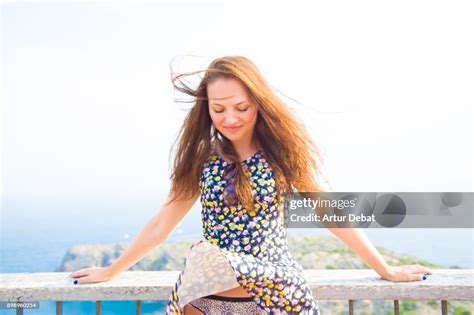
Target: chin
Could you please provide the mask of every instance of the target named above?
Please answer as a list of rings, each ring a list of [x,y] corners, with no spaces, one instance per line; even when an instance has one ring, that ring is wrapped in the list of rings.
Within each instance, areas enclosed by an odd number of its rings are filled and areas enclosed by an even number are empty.
[[[240,130],[239,132],[235,133],[229,132],[226,130],[223,131],[225,132],[221,131],[219,132],[226,138],[231,141],[238,141],[244,138],[245,135],[243,131],[245,130]]]
[[[233,141],[238,141],[243,137],[239,135],[225,134],[223,134],[225,138],[226,137],[229,140],[235,142]]]

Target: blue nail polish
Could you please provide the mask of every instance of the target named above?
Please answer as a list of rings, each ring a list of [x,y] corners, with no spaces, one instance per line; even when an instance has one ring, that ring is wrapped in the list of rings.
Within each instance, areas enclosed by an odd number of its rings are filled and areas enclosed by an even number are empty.
[[[74,285],[76,285],[78,284],[78,280],[74,280],[73,284],[74,282]]]
[[[427,279],[426,275],[423,275],[422,279],[425,280]]]

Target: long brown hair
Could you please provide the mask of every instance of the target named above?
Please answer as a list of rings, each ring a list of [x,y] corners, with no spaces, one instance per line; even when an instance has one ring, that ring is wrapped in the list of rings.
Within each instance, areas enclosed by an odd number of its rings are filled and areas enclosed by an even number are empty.
[[[171,177],[171,201],[190,198],[198,193],[199,189],[198,184],[201,174],[203,165],[217,145],[231,162],[237,164],[234,181],[237,193],[242,204],[247,209],[253,209],[254,200],[252,196],[250,184],[245,174],[245,170],[231,142],[216,129],[212,122],[208,108],[207,85],[220,78],[231,78],[239,80],[246,88],[257,107],[257,120],[253,135],[255,142],[259,144],[274,173],[277,187],[277,201],[283,191],[317,192],[322,190],[319,179],[322,174],[318,164],[322,159],[320,152],[301,122],[299,122],[283,101],[278,98],[254,63],[242,56],[226,56],[212,61],[206,70],[202,79],[196,89],[190,87],[183,81],[184,77],[202,72],[198,71],[179,74],[172,73],[172,83],[178,91],[193,97],[193,106],[186,117],[174,145],[178,144]]]

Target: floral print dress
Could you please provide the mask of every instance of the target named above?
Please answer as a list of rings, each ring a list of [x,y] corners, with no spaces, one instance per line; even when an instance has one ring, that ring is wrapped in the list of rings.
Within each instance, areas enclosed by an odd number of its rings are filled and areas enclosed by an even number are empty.
[[[239,203],[235,206],[226,206],[223,200],[223,193],[226,182],[223,175],[228,163],[214,150],[204,164],[199,186],[201,193],[202,230],[205,239],[193,244],[166,306],[166,314],[182,314],[185,305],[195,299],[228,290],[240,286],[250,295],[260,308],[270,314],[320,314],[318,305],[312,295],[311,289],[301,274],[303,270],[300,264],[294,260],[288,248],[285,215],[282,196],[276,201],[276,188],[274,174],[271,167],[265,158],[264,152],[260,150],[242,162],[246,175],[250,181],[255,202],[255,209],[246,209]]]

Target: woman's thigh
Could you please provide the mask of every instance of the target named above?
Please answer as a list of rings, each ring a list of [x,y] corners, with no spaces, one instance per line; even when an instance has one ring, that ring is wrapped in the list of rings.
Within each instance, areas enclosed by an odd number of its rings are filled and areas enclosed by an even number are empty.
[[[250,296],[243,288],[239,286],[228,290],[212,294],[214,295],[226,297],[250,297]],[[190,304],[186,304],[184,308],[184,315],[199,315],[204,314],[203,312],[199,310],[195,307]]]
[[[192,314],[205,314],[209,315],[234,314],[244,315],[255,314],[267,314],[267,312],[263,311],[254,301],[252,297],[226,297],[214,295],[211,295],[199,298],[192,301],[185,306],[184,315]]]
[[[184,315],[200,315],[205,314],[193,306],[189,304],[186,304],[184,307]]]
[[[212,294],[215,295],[227,297],[250,297],[250,296],[243,288],[239,286],[228,290],[217,293]]]

